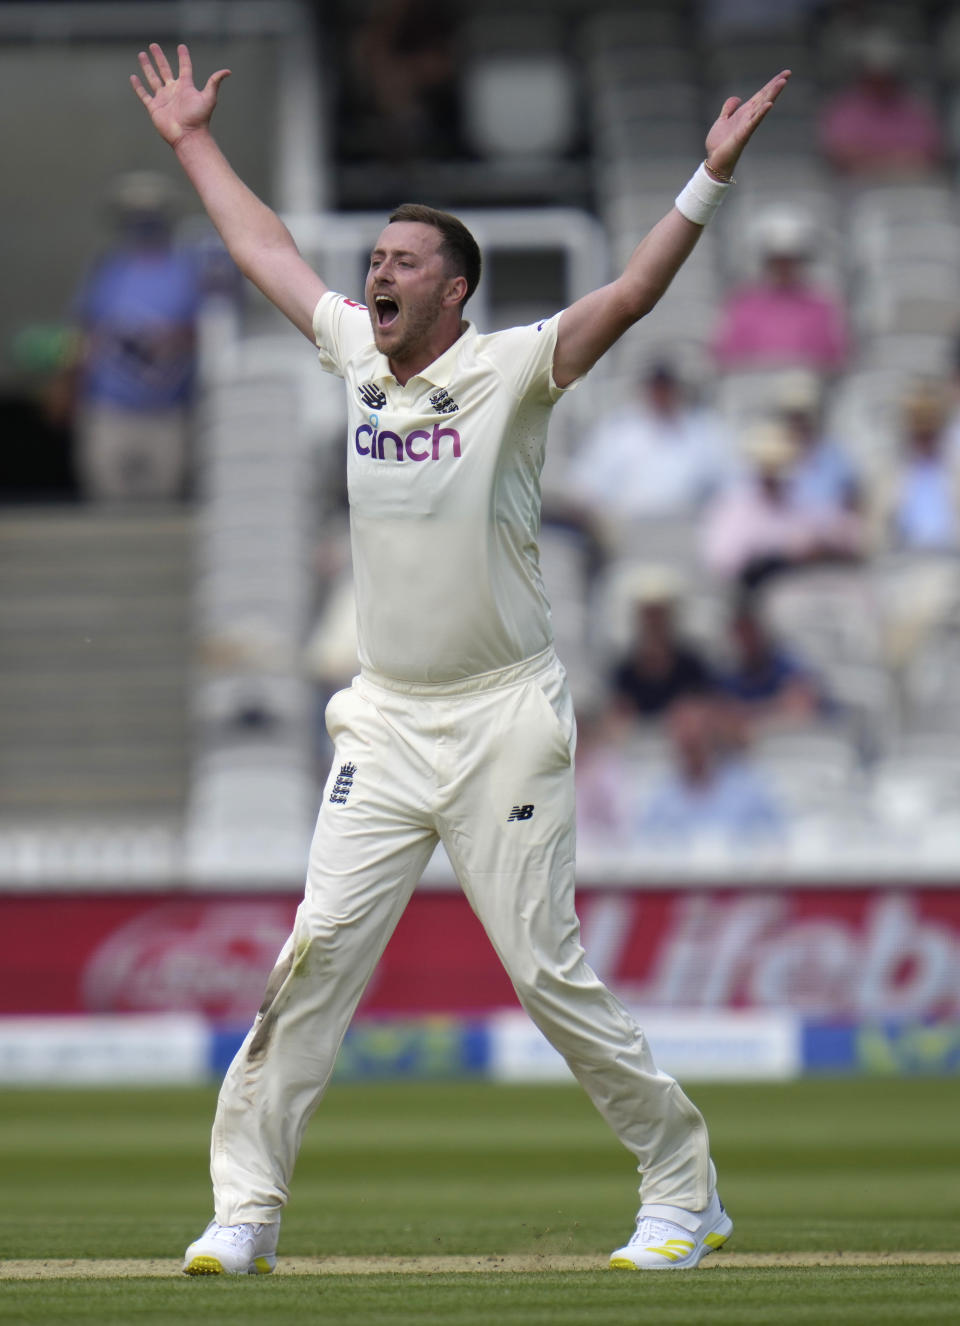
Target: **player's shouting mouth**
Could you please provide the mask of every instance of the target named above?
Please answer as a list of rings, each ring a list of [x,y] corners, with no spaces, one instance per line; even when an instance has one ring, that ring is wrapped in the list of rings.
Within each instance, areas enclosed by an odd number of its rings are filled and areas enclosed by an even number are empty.
[[[380,328],[386,328],[393,324],[399,314],[399,308],[395,300],[384,294],[376,294],[374,304],[377,322]]]
[[[437,332],[443,318],[459,308],[466,297],[467,283],[451,261],[451,256],[424,225],[414,220],[397,220],[386,226],[372,252],[365,287],[365,295],[377,349],[389,358],[398,381],[405,382],[410,375],[407,365],[415,372],[423,363],[423,344],[436,339],[435,357],[446,348]]]

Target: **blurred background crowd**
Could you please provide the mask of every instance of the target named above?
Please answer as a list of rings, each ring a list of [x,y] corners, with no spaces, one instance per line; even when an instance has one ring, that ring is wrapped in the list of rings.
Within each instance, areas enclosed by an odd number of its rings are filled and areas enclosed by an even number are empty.
[[[735,188],[664,300],[557,410],[544,477],[543,573],[578,710],[579,831],[584,868],[612,874],[647,867],[696,875],[749,869],[933,875],[955,871],[960,825],[960,5],[942,0],[509,0],[333,0],[260,6],[152,4],[147,33],[132,4],[0,4],[0,61],[11,100],[41,84],[3,189],[9,298],[2,322],[0,497],[0,867],[16,879],[55,873],[82,842],[88,873],[125,842],[123,868],[210,878],[295,876],[330,754],[321,723],[324,702],[356,669],[338,387],[226,261],[169,158],[160,153],[125,80],[144,41],[189,39],[199,76],[230,64],[217,118],[223,144],[245,178],[286,215],[302,247],[332,284],[359,295],[365,250],[387,210],[412,199],[462,213],[485,246],[488,268],[473,313],[482,331],[548,315],[618,269],[702,159],[704,134],[728,94],[748,94],[784,66],[793,80],[743,158]]]

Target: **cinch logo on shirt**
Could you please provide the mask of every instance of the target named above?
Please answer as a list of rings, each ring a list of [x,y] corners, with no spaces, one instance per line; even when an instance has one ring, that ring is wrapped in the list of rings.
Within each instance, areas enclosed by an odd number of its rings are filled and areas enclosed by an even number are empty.
[[[355,432],[355,448],[358,454],[375,459],[396,458],[397,462],[407,458],[414,461],[440,460],[442,447],[455,458],[461,457],[461,440],[459,432],[455,428],[443,427],[439,422],[433,425],[432,432],[425,429],[415,429],[403,437],[389,430],[378,431],[369,424],[361,424]]]

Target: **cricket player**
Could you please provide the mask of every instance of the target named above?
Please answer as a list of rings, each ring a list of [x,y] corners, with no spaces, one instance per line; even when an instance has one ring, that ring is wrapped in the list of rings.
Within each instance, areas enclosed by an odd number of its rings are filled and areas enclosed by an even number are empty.
[[[363,304],[329,289],[303,259],[283,223],[236,177],[208,128],[226,68],[195,87],[188,49],[178,46],[178,74],[154,43],[130,81],[156,127],[175,153],[239,269],[317,346],[322,368],[343,378],[349,407],[346,452],[361,669],[352,686],[332,696],[325,719],[336,750],[310,851],[305,895],[255,1021],[223,1082],[211,1139],[215,1218],[185,1254],[186,1274],[264,1274],[275,1267],[279,1225],[303,1131],[330,1078],[339,1046],[365,986],[439,839],[532,1020],[562,1055],[602,1115],[638,1162],[642,1199],[635,1232],[610,1263],[628,1269],[691,1268],[728,1238],[733,1225],[720,1203],[704,1120],[675,1081],[656,1067],[642,1032],[585,962],[574,905],[573,708],[556,653],[538,563],[539,481],[551,408],[663,294],[727,191],[741,150],[788,82],[785,70],[747,101],[729,98],[706,138],[706,159],[615,280],[538,324],[485,335],[464,319],[464,306],[479,280],[481,257],[474,238],[455,217],[415,203],[398,207],[372,248]]]

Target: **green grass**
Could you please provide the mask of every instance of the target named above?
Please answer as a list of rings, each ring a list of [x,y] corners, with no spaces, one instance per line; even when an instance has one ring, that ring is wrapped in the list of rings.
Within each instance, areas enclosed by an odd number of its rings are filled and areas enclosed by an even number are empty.
[[[5,1287],[0,1299],[0,1322],[35,1323],[202,1323],[206,1326],[255,1326],[259,1323],[319,1322],[355,1326],[582,1326],[616,1326],[641,1322],[664,1326],[813,1326],[914,1326],[946,1326],[955,1320],[960,1293],[960,1268],[888,1268],[868,1270],[699,1271],[674,1277],[618,1275],[614,1272],[515,1275],[355,1276],[320,1279],[193,1281],[35,1282]]]
[[[309,1129],[281,1239],[281,1256],[572,1253],[603,1256],[628,1235],[637,1203],[631,1161],[576,1088],[500,1088],[483,1085],[378,1085],[334,1088]],[[266,1326],[278,1320],[473,1326],[633,1322],[655,1310],[657,1326],[673,1323],[948,1323],[959,1315],[960,1267],[706,1270],[690,1274],[647,1276],[623,1273],[408,1275],[201,1281],[158,1279],[1,1283],[0,1322],[225,1322]],[[723,1197],[737,1224],[731,1251],[916,1251],[960,1248],[960,1079],[865,1079],[770,1086],[712,1086],[691,1089],[710,1124]],[[175,1258],[208,1218],[207,1144],[215,1095],[209,1091],[106,1091],[0,1092],[0,1246],[4,1258]]]

